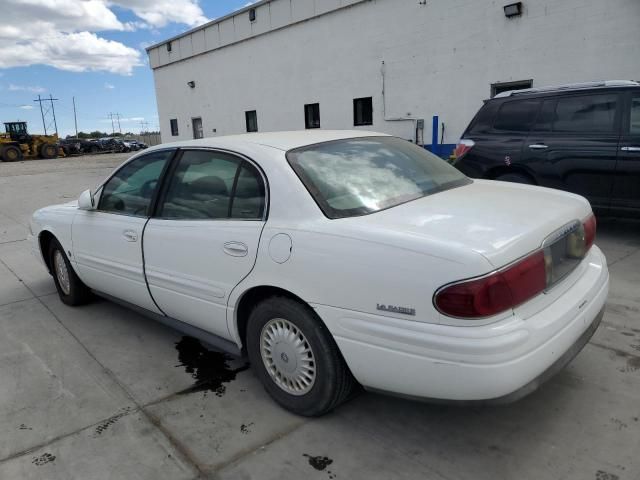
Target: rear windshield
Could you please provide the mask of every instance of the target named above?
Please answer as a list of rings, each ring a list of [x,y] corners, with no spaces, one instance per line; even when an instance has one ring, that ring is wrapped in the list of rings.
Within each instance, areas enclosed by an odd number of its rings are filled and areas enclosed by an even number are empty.
[[[368,214],[394,206],[441,191],[470,183],[469,179],[442,159],[411,143],[395,137],[363,137],[327,142],[289,151],[286,158],[327,217],[334,219]]]

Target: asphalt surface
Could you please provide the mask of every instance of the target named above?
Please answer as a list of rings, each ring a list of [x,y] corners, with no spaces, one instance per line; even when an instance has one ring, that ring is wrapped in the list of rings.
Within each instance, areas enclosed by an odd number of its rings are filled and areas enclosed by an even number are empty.
[[[611,291],[603,323],[589,344],[567,368],[529,397],[506,407],[466,408],[426,404],[364,393],[321,419],[306,419],[287,413],[271,401],[249,369],[208,351],[176,332],[103,299],[81,308],[70,308],[59,302],[52,279],[32,255],[26,239],[30,214],[39,207],[75,199],[81,191],[94,185],[129,155],[117,154],[0,164],[0,479],[261,479],[474,479],[543,479],[640,480],[640,222],[600,221],[597,242],[607,255],[611,276]],[[228,381],[220,382],[220,370]]]

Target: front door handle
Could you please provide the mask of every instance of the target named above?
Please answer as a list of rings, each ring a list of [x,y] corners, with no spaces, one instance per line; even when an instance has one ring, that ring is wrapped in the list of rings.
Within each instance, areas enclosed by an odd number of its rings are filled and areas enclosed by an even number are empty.
[[[137,232],[136,232],[132,230],[126,230],[124,231],[123,232],[123,237],[129,242],[136,242],[138,238]]]
[[[626,147],[621,147],[621,150],[627,152],[640,152],[640,146],[624,146]]]
[[[248,249],[247,245],[241,242],[231,241],[225,243],[223,249],[226,254],[233,256],[240,257],[245,257],[248,253]]]
[[[547,149],[548,147],[547,145],[539,143],[535,144],[528,145],[530,149],[538,150]]]

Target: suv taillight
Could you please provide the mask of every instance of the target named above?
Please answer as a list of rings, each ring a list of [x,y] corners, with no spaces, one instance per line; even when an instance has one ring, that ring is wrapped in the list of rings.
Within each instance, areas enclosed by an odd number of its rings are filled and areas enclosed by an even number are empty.
[[[457,161],[458,160],[468,153],[472,149],[475,144],[474,140],[466,139],[461,139],[454,150],[453,153]]]
[[[561,259],[558,266],[550,247],[545,247],[506,267],[479,278],[463,281],[442,287],[434,296],[434,306],[444,315],[461,318],[481,318],[496,315],[524,303],[553,285],[573,269],[566,271],[561,268],[564,263]],[[594,242],[596,230],[596,220],[594,215],[590,215],[575,231],[562,239],[566,252],[577,264],[587,253]]]

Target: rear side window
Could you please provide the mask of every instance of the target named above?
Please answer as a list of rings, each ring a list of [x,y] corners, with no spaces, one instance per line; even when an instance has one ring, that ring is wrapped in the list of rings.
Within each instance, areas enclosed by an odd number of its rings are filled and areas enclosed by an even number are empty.
[[[553,131],[560,132],[589,133],[608,133],[614,131],[614,123],[618,100],[618,94],[602,94],[600,95],[591,95],[562,97],[558,99],[553,122]]]
[[[469,129],[469,133],[474,134],[485,133],[490,131],[498,108],[499,103],[489,101],[479,111],[473,121]]]
[[[494,123],[494,130],[517,132],[528,132],[530,129],[537,115],[540,101],[536,99],[523,100],[511,101],[503,103],[499,110]]]
[[[640,97],[634,97],[631,102],[630,123],[630,134],[635,135],[640,135]]]
[[[265,188],[261,177],[254,167],[240,158],[222,152],[202,150],[204,151],[186,151],[180,159],[177,167],[172,176],[159,214],[161,218],[199,220],[237,218],[248,219],[258,219],[262,217],[265,201]]]

